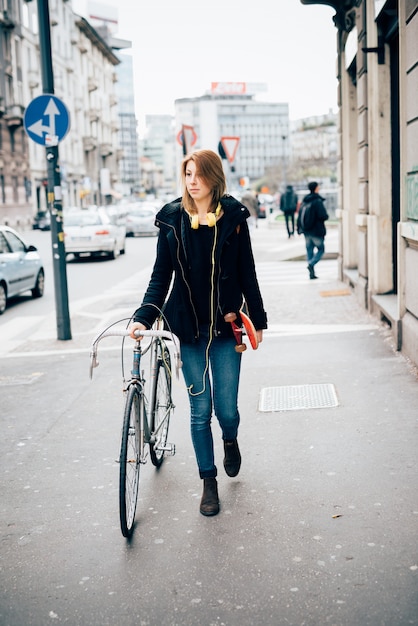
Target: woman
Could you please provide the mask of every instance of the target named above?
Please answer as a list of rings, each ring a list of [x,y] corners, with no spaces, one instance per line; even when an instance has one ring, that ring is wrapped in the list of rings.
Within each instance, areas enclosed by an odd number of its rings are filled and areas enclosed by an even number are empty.
[[[189,397],[191,412],[191,434],[200,477],[203,481],[203,492],[199,510],[205,516],[216,515],[219,511],[219,503],[211,423],[213,409],[221,427],[224,446],[224,467],[227,474],[233,478],[240,470],[241,458],[237,437],[240,418],[237,403],[241,355],[235,351],[236,342],[230,325],[223,317],[230,312],[238,313],[245,299],[249,315],[256,327],[258,342],[262,342],[262,330],[268,326],[256,275],[247,222],[249,212],[240,202],[225,193],[226,185],[221,159],[214,151],[199,150],[185,157],[181,167],[182,197],[164,206],[156,216],[156,223],[160,230],[157,246],[157,255],[150,282],[141,306],[136,310],[130,332],[133,339],[135,330],[150,328],[163,307],[166,326],[180,338],[184,375]],[[174,272],[174,281],[167,302],[165,302]]]

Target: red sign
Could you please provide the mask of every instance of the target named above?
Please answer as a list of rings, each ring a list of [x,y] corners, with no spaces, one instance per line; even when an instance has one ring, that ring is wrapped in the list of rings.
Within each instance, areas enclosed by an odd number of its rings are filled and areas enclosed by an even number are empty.
[[[247,92],[246,82],[211,82],[211,93],[215,95],[241,95]]]
[[[221,143],[224,150],[227,158],[230,163],[234,163],[233,162],[235,158],[238,146],[240,139],[239,137],[221,137]]]
[[[190,148],[195,145],[197,140],[197,136],[192,126],[182,125],[182,129],[177,135],[177,140],[180,145],[185,147],[186,153],[187,155],[190,151]]]

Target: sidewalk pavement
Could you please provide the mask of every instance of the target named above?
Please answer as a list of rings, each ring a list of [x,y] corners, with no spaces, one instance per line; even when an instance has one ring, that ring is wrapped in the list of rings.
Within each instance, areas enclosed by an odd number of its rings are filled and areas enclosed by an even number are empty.
[[[158,570],[146,572],[151,591],[142,601],[148,600],[167,617],[178,592],[186,614],[181,624],[221,623],[246,626],[250,624],[334,624],[340,626],[418,624],[417,578],[418,574],[417,411],[418,389],[416,372],[392,346],[386,328],[361,308],[348,287],[337,279],[337,259],[325,258],[318,265],[318,280],[309,281],[302,238],[287,239],[283,225],[271,227],[267,221],[252,233],[257,269],[270,325],[258,350],[243,352],[240,395],[242,471],[232,482],[219,471],[221,513],[213,520],[202,520],[197,511],[198,493],[190,511],[185,503],[197,487],[183,450],[189,445],[186,419],[173,423],[184,429],[181,453],[175,457],[173,496],[157,503],[171,512],[160,516],[160,528],[144,514],[141,523],[158,546],[165,531],[171,554],[165,564],[176,583],[159,592]],[[72,325],[74,340],[59,343],[53,336],[55,320],[49,319],[20,344],[11,346],[7,356],[42,355],[88,351],[95,327],[131,313],[132,278],[104,294],[102,300],[86,300],[73,309]],[[109,398],[106,376],[97,376],[92,400],[83,388],[70,415],[75,421],[81,403],[85,415],[94,415],[100,398]],[[172,522],[174,502],[181,502],[192,532],[186,537]],[[193,614],[197,580],[203,581],[200,590],[207,615],[202,622]],[[338,251],[338,230],[330,227],[325,245],[331,258]],[[176,388],[178,415],[187,415],[187,401]],[[205,564],[215,562],[219,577]],[[137,568],[135,557],[124,566]],[[173,624],[169,617],[153,623]],[[51,358],[51,369],[57,367],[57,358]],[[227,598],[224,608],[215,598]],[[69,373],[76,366],[66,360]]]

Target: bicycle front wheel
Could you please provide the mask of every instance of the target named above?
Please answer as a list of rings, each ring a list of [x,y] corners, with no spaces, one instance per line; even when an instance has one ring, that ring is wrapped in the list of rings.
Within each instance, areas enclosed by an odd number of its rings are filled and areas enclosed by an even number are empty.
[[[153,380],[152,399],[152,404],[150,410],[150,426],[152,443],[150,443],[150,455],[152,463],[157,467],[161,465],[164,459],[164,452],[168,451],[167,442],[168,432],[171,413],[174,407],[171,396],[171,360],[169,351],[164,342],[158,341],[157,345],[156,364],[155,376]],[[174,446],[170,446],[170,453],[174,454]]]
[[[141,448],[141,424],[143,424],[143,420],[141,420],[141,413],[144,409],[144,403],[142,394],[135,384],[129,388],[125,406],[120,454],[119,497],[120,524],[123,536],[128,538],[132,535],[136,510],[139,485]]]

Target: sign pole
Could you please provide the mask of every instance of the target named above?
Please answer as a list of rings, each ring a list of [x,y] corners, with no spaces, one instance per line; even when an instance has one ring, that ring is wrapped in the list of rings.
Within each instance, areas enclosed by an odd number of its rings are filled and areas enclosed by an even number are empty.
[[[62,340],[68,340],[72,339],[68,302],[68,292],[66,268],[66,258],[64,240],[61,178],[59,162],[58,139],[56,135],[47,135],[45,139],[48,183],[48,207],[51,217],[51,233],[55,294],[57,329],[57,339]],[[41,66],[43,93],[54,94],[54,81],[53,74],[48,0],[38,0],[38,18]]]

